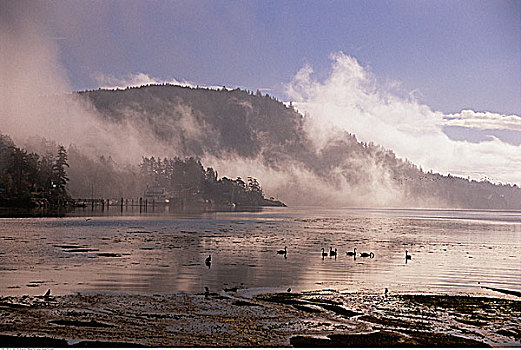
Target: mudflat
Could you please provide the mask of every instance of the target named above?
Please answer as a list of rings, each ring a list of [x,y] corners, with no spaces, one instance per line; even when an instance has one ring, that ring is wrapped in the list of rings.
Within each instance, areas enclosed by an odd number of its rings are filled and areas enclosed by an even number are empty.
[[[297,293],[281,293],[259,294],[237,288],[225,290],[163,295],[80,294],[60,296],[9,296],[0,298],[0,341],[5,346],[100,346],[104,347],[159,346],[277,347],[284,346],[381,346],[385,347],[424,346],[455,346],[460,347],[521,346],[521,300],[515,297],[505,298],[459,295],[405,294],[380,294],[354,293],[332,290],[321,290]]]

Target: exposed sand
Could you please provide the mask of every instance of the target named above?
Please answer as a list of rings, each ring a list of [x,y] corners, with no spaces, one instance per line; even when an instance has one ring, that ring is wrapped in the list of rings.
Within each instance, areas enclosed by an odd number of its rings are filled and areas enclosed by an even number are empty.
[[[451,295],[380,295],[357,293],[343,293],[331,290],[297,293],[264,294],[250,298],[244,290],[233,290],[196,294],[182,293],[150,296],[136,295],[79,294],[53,297],[0,297],[0,339],[5,346],[44,346],[87,345],[79,341],[101,341],[100,346],[115,346],[113,342],[149,346],[208,346],[231,347],[324,346],[467,346],[508,345],[521,346],[521,299],[514,297],[508,299]],[[34,336],[59,339],[49,345],[48,340],[22,338]]]

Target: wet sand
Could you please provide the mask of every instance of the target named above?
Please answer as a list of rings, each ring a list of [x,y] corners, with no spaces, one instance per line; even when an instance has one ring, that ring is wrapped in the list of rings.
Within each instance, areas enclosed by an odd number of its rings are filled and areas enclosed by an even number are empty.
[[[0,298],[0,342],[5,346],[99,346],[104,347],[129,346],[216,346],[220,347],[355,346],[458,346],[521,346],[521,301],[518,297],[500,298],[461,295],[383,294],[352,293],[333,290],[324,290],[296,293],[255,294],[252,290],[232,288],[227,290],[161,295],[81,294],[61,296],[13,296]]]

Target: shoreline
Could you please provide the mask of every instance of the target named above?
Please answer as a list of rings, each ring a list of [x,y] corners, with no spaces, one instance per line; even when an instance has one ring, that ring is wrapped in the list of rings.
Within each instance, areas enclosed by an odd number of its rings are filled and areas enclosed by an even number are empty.
[[[297,293],[292,292],[261,294],[246,298],[238,287],[224,290],[195,293],[182,292],[166,295],[77,294],[60,296],[42,296],[0,297],[0,311],[4,316],[0,322],[0,340],[9,346],[100,346],[104,347],[161,346],[277,347],[300,346],[359,346],[454,346],[458,347],[505,346],[521,346],[521,299],[517,297],[506,298],[436,294],[373,294],[354,292],[347,293],[334,290],[320,290]],[[50,340],[58,343],[48,345]]]

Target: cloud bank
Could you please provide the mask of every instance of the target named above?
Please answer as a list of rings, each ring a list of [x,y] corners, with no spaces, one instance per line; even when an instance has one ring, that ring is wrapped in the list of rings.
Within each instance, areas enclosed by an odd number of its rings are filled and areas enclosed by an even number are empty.
[[[489,112],[476,112],[472,110],[463,110],[459,113],[443,115],[444,125],[449,126],[457,126],[485,130],[512,130],[521,131],[521,116],[513,115],[507,115]]]
[[[466,110],[456,114],[444,115],[419,102],[413,93],[403,96],[393,92],[395,86],[380,83],[374,75],[354,58],[340,52],[331,56],[332,66],[329,76],[321,81],[313,77],[313,69],[308,65],[304,66],[287,86],[286,93],[300,111],[306,115],[311,134],[316,135],[319,146],[324,143],[333,128],[339,128],[353,133],[362,141],[368,142],[372,141],[396,152],[398,156],[409,160],[426,170],[430,169],[445,174],[449,173],[479,179],[486,177],[495,181],[521,184],[521,147],[504,142],[493,136],[479,143],[451,140],[443,131],[443,126],[454,125],[463,125],[467,127],[483,129],[498,128],[512,130],[518,130],[521,117],[515,115],[505,116],[489,112],[475,112]]]

